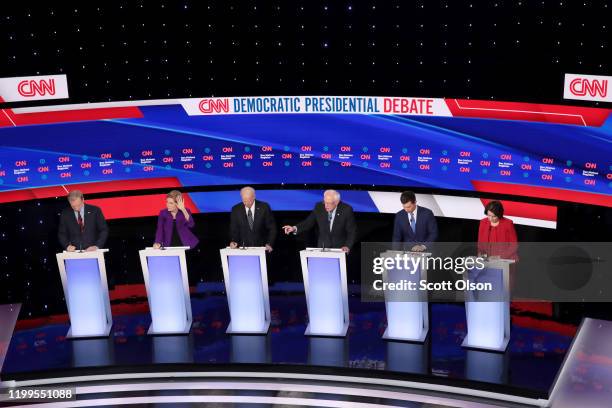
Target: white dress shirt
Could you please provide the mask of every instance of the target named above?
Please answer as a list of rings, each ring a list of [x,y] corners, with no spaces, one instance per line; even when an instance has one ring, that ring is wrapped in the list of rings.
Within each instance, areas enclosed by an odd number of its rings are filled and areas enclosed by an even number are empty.
[[[250,208],[254,220],[255,217],[255,201],[254,201]],[[249,208],[245,205],[244,207],[245,209],[245,213],[247,216],[248,218],[248,212]]]

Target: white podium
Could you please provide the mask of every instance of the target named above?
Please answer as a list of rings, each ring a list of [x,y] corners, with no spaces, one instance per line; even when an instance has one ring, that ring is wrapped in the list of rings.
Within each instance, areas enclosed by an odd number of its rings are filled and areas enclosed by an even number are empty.
[[[163,249],[156,249],[149,247],[139,251],[141,263],[152,321],[147,333],[152,335],[165,334],[189,334],[192,323],[192,315],[185,252],[190,247],[167,247]]]
[[[68,338],[80,338],[105,337],[109,336],[112,325],[112,318],[105,265],[104,255],[109,249],[100,249],[89,252],[69,252],[65,251],[56,255],[69,315],[71,326],[66,336]]]
[[[509,342],[510,334],[510,307],[509,266],[516,261],[509,259],[497,259],[485,261],[485,267],[481,270],[472,269],[465,274],[470,281],[480,283],[491,283],[494,290],[485,292],[466,290],[466,301],[465,306],[467,322],[467,334],[462,344],[463,347],[501,352],[505,351]]]
[[[402,291],[402,292],[384,291],[387,320],[387,327],[383,335],[385,340],[424,342],[427,336],[429,328],[427,291],[417,290],[413,292]],[[432,253],[405,251],[387,251],[380,255],[384,258],[407,254],[409,258],[416,258],[417,266],[415,270],[406,270],[386,269],[383,273],[383,282],[395,283],[408,282],[415,282],[417,289],[420,280],[427,280],[427,267],[426,260]],[[412,267],[412,260],[408,264]]]
[[[306,248],[300,252],[309,321],[304,335],[342,337],[346,335],[349,324],[348,294],[346,264],[346,254],[339,249]]]
[[[268,332],[271,320],[267,273],[266,254],[264,247],[248,247],[239,249],[223,248],[220,252],[231,321],[225,333],[234,334],[264,334]]]

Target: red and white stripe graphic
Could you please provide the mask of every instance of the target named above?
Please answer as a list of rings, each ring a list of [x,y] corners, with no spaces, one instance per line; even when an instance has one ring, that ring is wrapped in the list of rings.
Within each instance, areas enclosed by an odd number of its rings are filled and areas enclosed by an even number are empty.
[[[571,125],[599,127],[606,121],[612,110],[601,108],[540,104],[517,102],[505,102],[459,99],[388,97],[370,97],[377,100],[381,110],[377,114],[421,115],[430,116],[445,116],[488,119],[529,121]],[[3,109],[0,118],[0,127],[79,121],[143,117],[139,107],[169,105],[182,105],[187,114],[232,114],[229,101],[239,98],[190,98],[188,99],[173,99],[111,102],[29,107],[13,109]],[[210,112],[204,113],[201,108],[204,101],[215,101],[219,99],[228,99],[227,112],[218,112],[211,108]],[[333,98],[354,98],[352,97],[329,97]],[[286,98],[306,98],[304,97],[282,97]],[[0,102],[3,102],[0,93]],[[324,96],[315,98],[328,98]]]

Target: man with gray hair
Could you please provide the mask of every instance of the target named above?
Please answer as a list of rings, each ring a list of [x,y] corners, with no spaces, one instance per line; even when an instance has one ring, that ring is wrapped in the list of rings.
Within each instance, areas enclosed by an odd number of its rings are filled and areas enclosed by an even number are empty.
[[[268,253],[272,251],[277,232],[277,227],[269,204],[260,200],[256,200],[255,190],[251,186],[247,186],[240,189],[241,202],[232,207],[230,222],[230,248],[236,248],[240,246],[247,247],[252,246],[261,247],[265,247]]]
[[[355,243],[357,230],[354,214],[352,207],[340,200],[340,194],[334,190],[325,190],[323,197],[323,201],[316,204],[313,210],[305,220],[295,226],[285,225],[283,228],[285,234],[295,234],[304,232],[310,230],[316,225],[318,228],[318,247],[325,248],[339,248],[348,253]]]
[[[85,204],[83,193],[78,190],[74,190],[68,193],[68,199],[70,207],[63,210],[60,216],[58,239],[63,249],[70,252],[78,250],[94,251],[105,246],[108,235],[108,228],[106,221],[100,208],[96,206]]]

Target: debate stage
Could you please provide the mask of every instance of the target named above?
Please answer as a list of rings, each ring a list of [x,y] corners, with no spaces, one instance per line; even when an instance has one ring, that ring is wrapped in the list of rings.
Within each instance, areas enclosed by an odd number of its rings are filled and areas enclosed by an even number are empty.
[[[548,399],[567,352],[578,327],[557,322],[545,312],[546,306],[534,304],[531,310],[514,303],[510,344],[505,354],[461,348],[466,331],[464,304],[430,304],[430,333],[424,344],[388,341],[381,338],[386,327],[384,303],[361,303],[358,285],[349,285],[350,328],[346,338],[304,336],[308,320],[302,283],[278,283],[269,289],[273,322],[267,335],[228,335],[226,331],[230,318],[222,283],[203,283],[192,289],[193,326],[190,335],[151,336],[146,333],[151,321],[143,286],[117,286],[111,293],[114,324],[109,338],[69,340],[65,337],[69,327],[66,315],[32,319],[20,316],[11,340],[1,374],[2,381],[29,383],[51,378],[68,377],[64,382],[77,382],[90,376],[116,381],[136,372],[142,378],[156,378],[165,375],[184,377],[229,377],[242,380],[251,377],[261,380],[269,376],[277,380],[287,378],[309,381],[326,377],[359,383],[365,377],[369,386],[408,383],[418,388],[443,390],[465,396],[486,396],[531,404]]]

